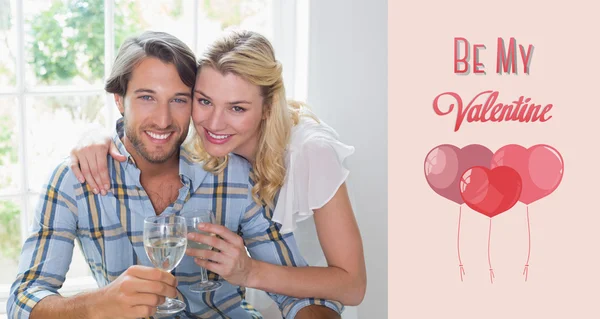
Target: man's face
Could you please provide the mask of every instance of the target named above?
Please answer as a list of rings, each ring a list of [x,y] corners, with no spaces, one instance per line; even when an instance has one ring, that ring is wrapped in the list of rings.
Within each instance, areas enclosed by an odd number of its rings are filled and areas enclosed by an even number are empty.
[[[162,163],[177,156],[179,148],[187,136],[191,113],[191,89],[182,82],[174,65],[165,63],[156,58],[147,57],[134,68],[125,97],[115,95],[115,99],[120,111],[124,114],[125,132],[125,144],[133,155],[136,153],[149,163]],[[140,158],[134,157],[137,162]]]

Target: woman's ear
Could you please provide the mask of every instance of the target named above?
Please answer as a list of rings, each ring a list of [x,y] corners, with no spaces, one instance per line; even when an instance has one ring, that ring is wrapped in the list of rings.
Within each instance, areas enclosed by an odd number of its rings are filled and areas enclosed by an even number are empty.
[[[265,104],[263,108],[262,120],[266,120],[270,116],[272,105],[266,104]]]
[[[114,97],[115,103],[117,106],[122,116],[124,115],[124,100],[123,96],[122,96],[118,94],[114,94]]]

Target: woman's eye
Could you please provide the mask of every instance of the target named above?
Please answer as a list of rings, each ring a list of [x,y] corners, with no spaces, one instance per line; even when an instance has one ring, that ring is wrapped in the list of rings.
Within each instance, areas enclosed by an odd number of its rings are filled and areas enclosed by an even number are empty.
[[[198,100],[200,104],[207,106],[210,105],[210,101],[207,100],[202,98]]]
[[[245,109],[241,107],[237,106],[233,106],[232,109],[235,112],[241,112],[245,111]]]

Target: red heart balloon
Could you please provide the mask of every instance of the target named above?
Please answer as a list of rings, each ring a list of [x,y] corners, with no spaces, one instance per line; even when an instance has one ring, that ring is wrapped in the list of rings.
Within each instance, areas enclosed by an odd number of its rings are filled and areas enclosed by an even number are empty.
[[[522,192],[519,200],[524,204],[528,205],[551,194],[559,185],[562,179],[564,170],[564,163],[561,155],[556,149],[548,145],[540,144],[527,148],[515,144],[511,144],[503,147],[496,151],[491,162],[491,168],[499,166],[507,166],[516,170],[522,178]]]
[[[466,204],[474,210],[491,218],[510,209],[518,202],[522,188],[522,182],[518,173],[512,168],[505,166],[497,167],[491,170],[485,167],[480,166],[476,166],[467,170],[461,177],[460,190],[461,196]]]

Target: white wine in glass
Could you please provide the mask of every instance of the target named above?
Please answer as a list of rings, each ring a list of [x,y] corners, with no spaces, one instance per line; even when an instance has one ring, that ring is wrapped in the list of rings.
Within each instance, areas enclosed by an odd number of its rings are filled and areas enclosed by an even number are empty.
[[[186,239],[174,237],[164,239],[160,238],[151,239],[144,245],[147,254],[152,263],[157,267],[167,272],[171,272],[179,263],[185,253],[186,245]]]
[[[211,210],[196,209],[188,211],[182,213],[182,216],[185,217],[188,233],[199,233],[208,236],[213,236],[213,234],[202,231],[200,231],[197,227],[199,223],[203,223],[216,224],[215,216]],[[217,281],[209,281],[206,268],[200,267],[201,277],[201,281],[190,286],[190,291],[195,292],[204,292],[213,291],[221,287],[221,283]],[[206,250],[210,250],[213,248],[206,244],[188,240],[188,248]]]
[[[149,217],[144,220],[143,239],[145,250],[150,260],[155,267],[167,272],[171,272],[180,262],[184,256],[187,243],[187,232],[185,219],[178,216],[157,216],[155,217]],[[184,310],[186,306],[184,302],[176,299],[172,299],[167,297],[164,303],[157,307],[157,314],[173,314]]]

